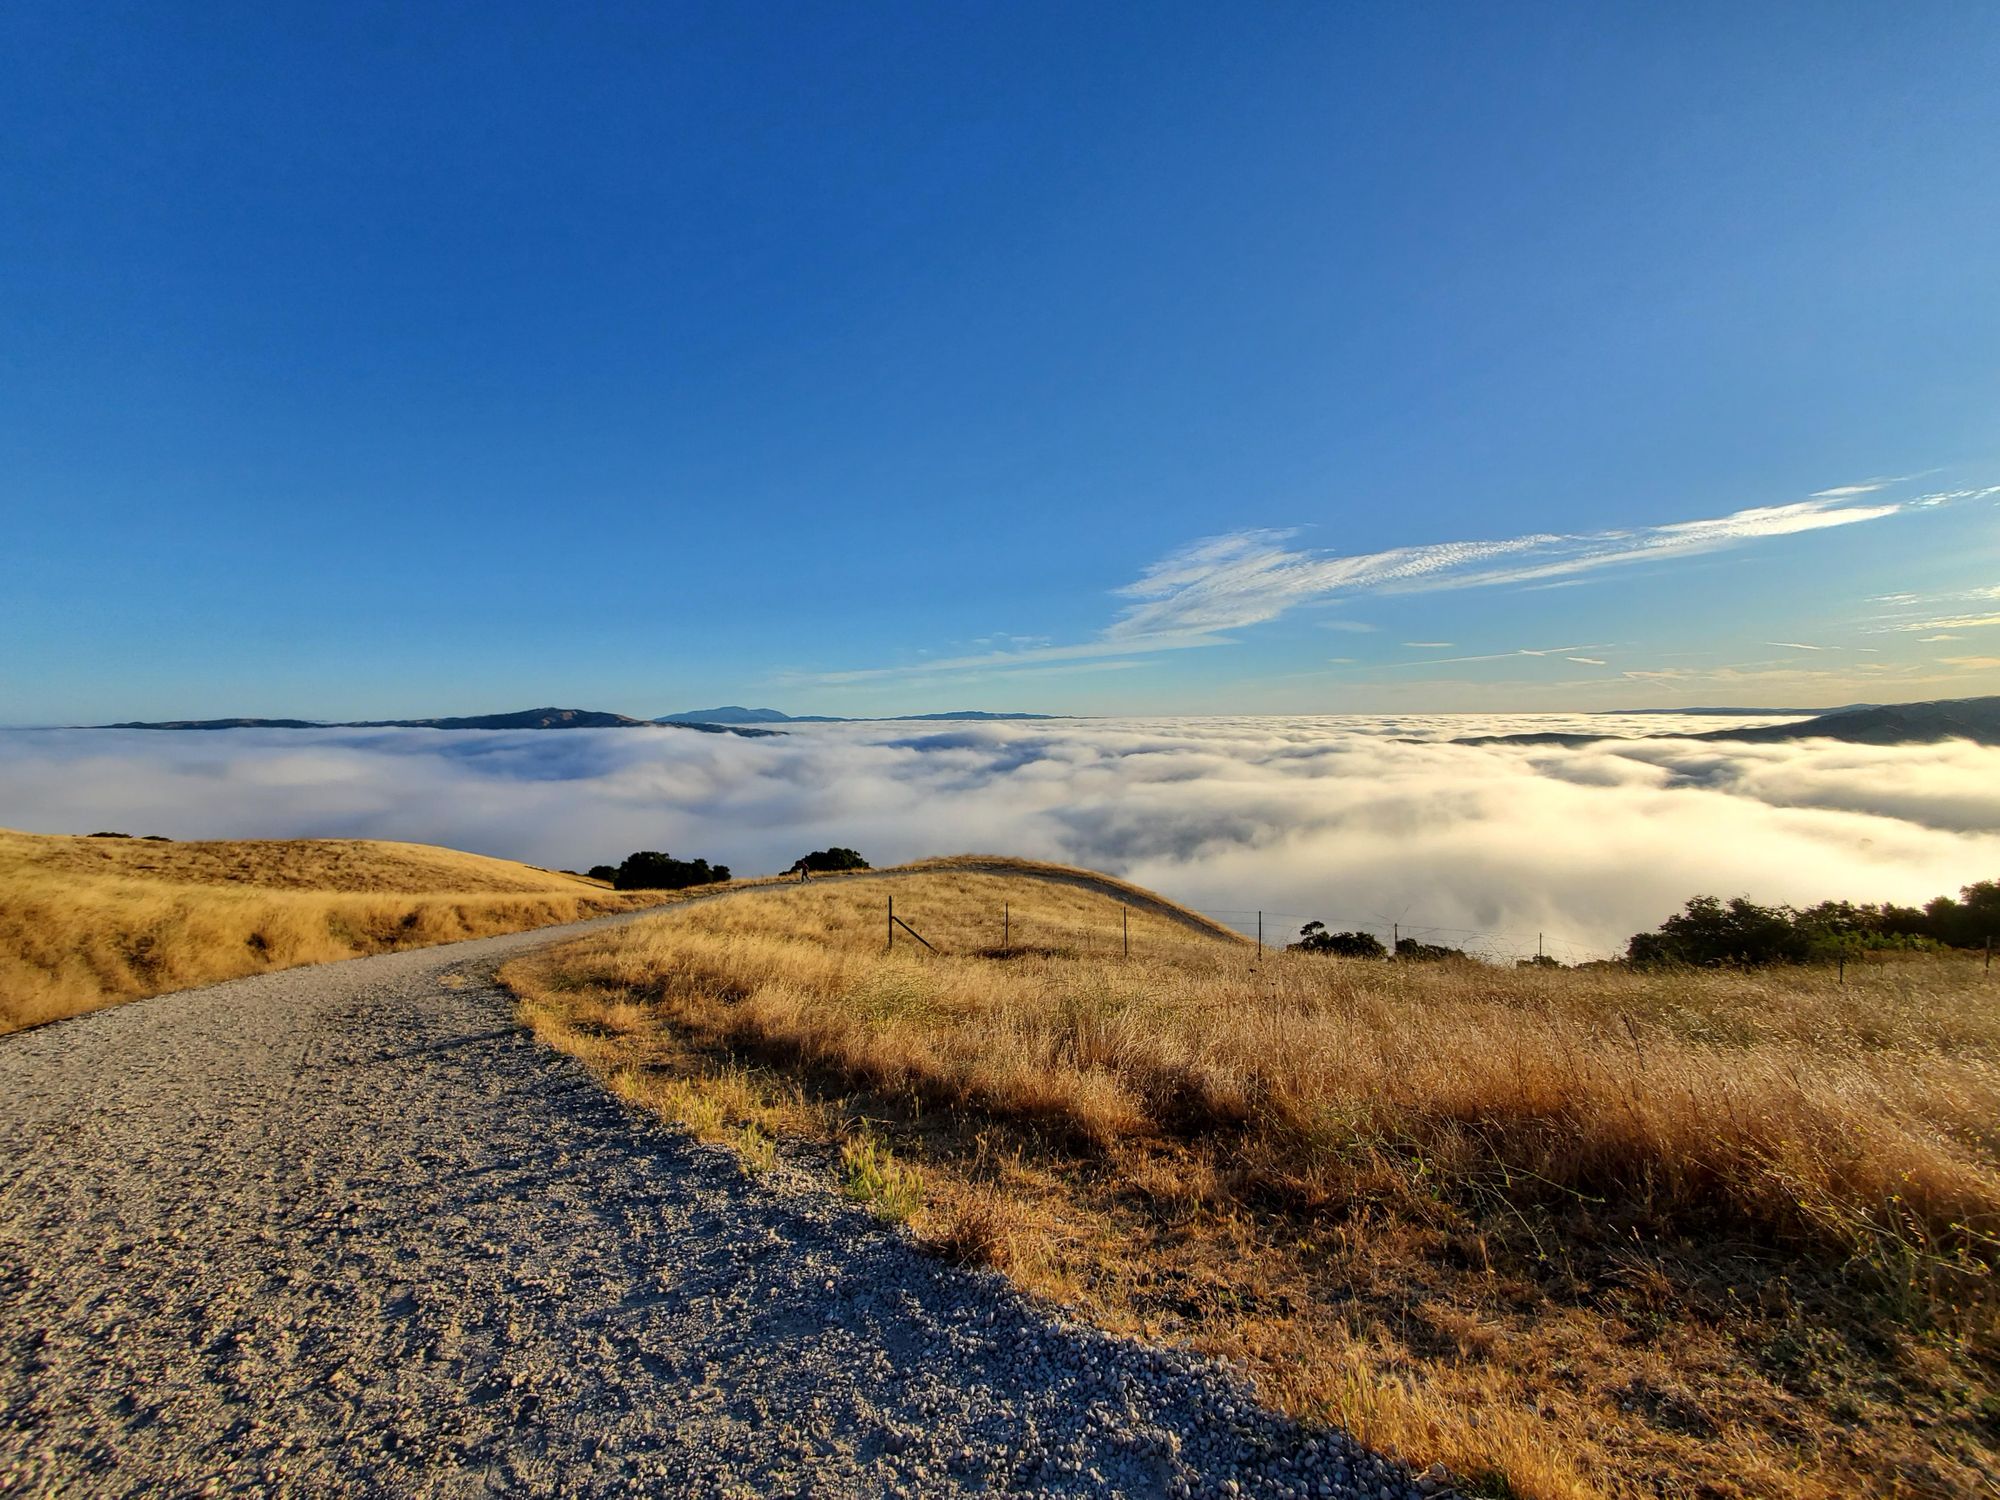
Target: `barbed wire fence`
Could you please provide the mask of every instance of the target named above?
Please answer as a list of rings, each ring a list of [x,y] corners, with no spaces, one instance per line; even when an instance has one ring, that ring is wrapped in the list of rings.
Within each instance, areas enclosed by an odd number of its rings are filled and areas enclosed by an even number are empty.
[[[1329,932],[1356,931],[1374,935],[1390,958],[1399,954],[1399,943],[1412,943],[1503,966],[1546,961],[1566,966],[1621,958],[1622,952],[1555,933],[1467,928],[1413,919],[1407,912],[1389,916],[1372,913],[1364,917],[1312,914],[1269,908],[1224,909],[1188,906],[1189,910],[1249,939],[1267,953],[1276,953],[1299,941],[1306,924],[1317,921]],[[947,921],[907,900],[899,913],[893,896],[886,896],[883,910],[886,947],[921,946],[934,952],[968,952],[993,957],[1052,952],[1099,956],[1142,955],[1150,937],[1133,916],[1161,920],[1159,912],[1140,903],[1122,903],[1117,923],[1068,922],[1020,912],[1009,903],[996,903],[991,915],[973,922]]]
[[[1475,929],[1425,922],[1405,914],[1391,917],[1374,912],[1364,917],[1308,914],[1270,909],[1190,908],[1270,947],[1283,948],[1298,940],[1306,923],[1317,921],[1329,932],[1356,931],[1371,934],[1393,955],[1402,939],[1452,949],[1485,961],[1505,964],[1547,958],[1566,965],[1619,958],[1623,952],[1569,938],[1552,932]]]

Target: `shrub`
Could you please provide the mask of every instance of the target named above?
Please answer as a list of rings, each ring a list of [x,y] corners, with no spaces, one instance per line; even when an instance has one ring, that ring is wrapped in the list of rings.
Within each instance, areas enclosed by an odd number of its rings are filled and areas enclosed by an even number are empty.
[[[811,852],[794,863],[792,869],[804,868],[815,873],[862,869],[871,869],[869,862],[853,849],[837,846]]]
[[[1741,896],[1724,901],[1714,896],[1696,896],[1687,902],[1683,911],[1663,921],[1655,933],[1637,934],[1628,943],[1628,959],[1637,966],[1654,967],[1677,964],[1710,967],[1726,965],[1749,966],[1806,961],[1812,947],[1809,934],[1798,925],[1797,914],[1787,907],[1762,907]]]
[[[1399,938],[1395,946],[1395,958],[1407,961],[1440,961],[1448,959],[1468,957],[1462,950],[1442,945],[1425,943],[1413,938]]]
[[[1929,928],[1928,935],[1950,946],[1974,948],[2000,937],[2000,882],[1988,880],[1962,887],[1959,901],[1943,895],[1934,899],[1924,908]]]
[[[1740,896],[1726,902],[1707,896],[1692,898],[1681,913],[1667,919],[1655,932],[1638,934],[1628,941],[1627,959],[1635,965],[1751,966],[1831,960],[1867,951],[1923,951],[1936,947],[1976,948],[2000,936],[2000,881],[1982,881],[1961,888],[1959,899],[1939,895],[1920,909],[1888,903],[1872,905],[1828,900],[1807,908],[1761,907]]]
[[[1322,922],[1315,920],[1307,923],[1300,931],[1300,941],[1287,945],[1290,951],[1369,959],[1387,958],[1387,949],[1373,934],[1363,931],[1329,932]]]
[[[676,889],[729,881],[730,873],[728,866],[711,866],[704,858],[685,862],[660,851],[638,851],[627,857],[613,874],[612,883],[617,890]]]

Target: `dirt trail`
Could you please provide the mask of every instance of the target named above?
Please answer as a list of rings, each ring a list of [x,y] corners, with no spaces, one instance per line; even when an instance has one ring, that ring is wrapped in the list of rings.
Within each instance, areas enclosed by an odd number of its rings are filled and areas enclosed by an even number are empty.
[[[1414,1494],[1409,1478],[1330,1434],[1310,1434],[1261,1410],[1230,1374],[1187,1356],[1110,1339],[1024,1302],[998,1277],[947,1268],[827,1192],[795,1165],[748,1180],[725,1151],[699,1146],[610,1098],[574,1060],[539,1047],[517,1029],[494,968],[527,948],[648,913],[249,978],[147,1000],[0,1040],[0,1492],[11,1494],[585,1495],[1174,1494],[1227,1492],[1384,1497]]]

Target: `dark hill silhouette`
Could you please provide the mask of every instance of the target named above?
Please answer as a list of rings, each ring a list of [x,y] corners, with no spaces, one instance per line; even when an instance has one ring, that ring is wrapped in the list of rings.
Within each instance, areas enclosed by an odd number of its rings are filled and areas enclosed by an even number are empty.
[[[1696,734],[1660,734],[1637,736],[1543,732],[1463,737],[1452,743],[1471,745],[1575,746],[1619,739],[1689,739],[1701,741],[1748,743],[1780,743],[1811,739],[1831,739],[1850,743],[1876,745],[1925,744],[1963,738],[1987,746],[2000,745],[2000,696],[1983,697],[1846,708],[1789,723],[1717,730]]]
[[[1769,743],[1808,738],[1833,738],[1852,743],[1878,745],[1929,743],[1961,738],[1985,745],[2000,745],[2000,696],[1849,708],[1806,721],[1710,733],[1700,738]]]
[[[347,727],[427,728],[450,731],[475,730],[674,727],[709,733],[730,733],[754,738],[783,732],[715,723],[643,720],[611,712],[549,707],[498,714],[371,721],[311,721],[296,719],[235,718],[167,721],[129,721],[97,727],[121,729],[209,731],[248,728],[293,729]]]
[[[724,725],[778,724],[784,723],[845,722],[830,716],[794,716],[772,708],[751,708],[738,705],[730,705],[715,708],[692,710],[665,716],[654,722]]]
[[[996,721],[1045,720],[1062,716],[1035,713],[963,710],[871,718],[855,718],[821,715],[792,715],[770,708],[754,708],[733,705],[715,708],[684,711],[653,721],[660,723],[735,725],[744,724],[887,722]]]

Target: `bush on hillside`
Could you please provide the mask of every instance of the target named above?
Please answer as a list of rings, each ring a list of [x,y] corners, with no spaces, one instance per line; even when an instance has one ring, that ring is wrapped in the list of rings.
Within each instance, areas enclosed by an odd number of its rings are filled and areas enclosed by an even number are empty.
[[[731,878],[728,866],[711,865],[704,858],[685,862],[661,851],[638,851],[627,857],[612,875],[612,883],[617,890],[678,889],[727,881]]]
[[[1665,920],[1655,933],[1637,934],[1628,943],[1628,959],[1637,966],[1654,967],[1676,964],[1709,967],[1728,965],[1748,966],[1805,961],[1810,955],[1810,939],[1797,925],[1790,907],[1762,907],[1741,896],[1724,901],[1714,896],[1691,897],[1681,912]]]
[[[795,870],[802,867],[814,873],[864,869],[871,868],[869,862],[853,849],[835,846],[827,849],[811,852],[795,862],[791,868]]]
[[[1634,935],[1628,942],[1627,960],[1638,966],[1686,965],[1703,967],[1748,966],[1825,961],[1869,951],[1920,951],[1943,947],[1976,948],[2000,936],[2000,882],[1985,881],[1962,887],[1959,898],[1936,897],[1921,909],[1888,903],[1872,905],[1829,900],[1810,907],[1760,906],[1744,898],[1695,897],[1653,932]]]
[[[1395,958],[1407,961],[1437,961],[1468,958],[1463,950],[1446,946],[1427,943],[1411,938],[1400,938],[1395,944]]]
[[[1374,935],[1365,931],[1329,932],[1321,921],[1313,920],[1300,929],[1300,941],[1288,945],[1289,951],[1368,959],[1382,959],[1387,957],[1387,949]]]
[[[1962,887],[1959,901],[1942,895],[1927,903],[1924,912],[1929,924],[1928,936],[1949,946],[1972,948],[2000,940],[2000,881],[1989,880]]]

